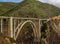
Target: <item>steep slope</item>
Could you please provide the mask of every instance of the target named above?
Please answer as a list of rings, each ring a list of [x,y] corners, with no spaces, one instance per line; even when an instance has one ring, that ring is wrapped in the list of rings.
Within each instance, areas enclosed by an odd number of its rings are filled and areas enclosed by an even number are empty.
[[[17,4],[10,2],[0,2],[0,14],[2,14],[15,6]]]
[[[8,37],[4,37],[6,36],[0,33],[0,44],[11,44],[10,41],[9,42],[6,38]]]
[[[17,4],[19,5],[15,5],[17,6],[3,14],[0,15],[9,16],[14,16],[25,17],[29,17],[42,18],[46,18],[58,15],[60,14],[60,9],[52,5],[46,4],[47,3],[42,3],[38,1],[34,0],[25,0],[20,3]]]

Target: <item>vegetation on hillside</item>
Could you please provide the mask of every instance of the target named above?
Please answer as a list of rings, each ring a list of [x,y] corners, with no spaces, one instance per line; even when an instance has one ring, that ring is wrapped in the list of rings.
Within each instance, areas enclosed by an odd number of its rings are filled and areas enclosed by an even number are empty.
[[[44,3],[38,2],[40,1],[32,0],[25,0],[19,3],[9,3],[11,4],[5,3],[5,5],[4,3],[0,4],[0,5],[1,9],[0,10],[1,10],[0,13],[2,13],[4,14],[0,14],[0,15],[5,16],[15,16],[24,17],[28,17],[41,18],[46,18],[58,15],[60,14],[60,8],[55,7],[55,6]],[[4,4],[2,7],[1,5],[3,4]],[[6,4],[7,4],[7,5],[6,6]],[[3,11],[4,12],[2,12],[2,11]]]
[[[7,2],[0,2],[0,15],[4,13],[15,6],[16,4],[17,6],[17,3]]]

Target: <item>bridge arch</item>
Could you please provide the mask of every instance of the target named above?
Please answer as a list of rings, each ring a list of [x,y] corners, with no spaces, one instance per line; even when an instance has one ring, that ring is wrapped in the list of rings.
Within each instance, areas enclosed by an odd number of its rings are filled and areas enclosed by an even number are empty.
[[[33,21],[29,20],[28,20],[24,22],[23,22],[18,31],[15,39],[17,39],[17,38],[20,33],[20,32],[25,24],[30,23],[31,26],[33,30],[34,36],[35,38],[37,33],[37,31],[36,33],[37,28],[35,23]]]

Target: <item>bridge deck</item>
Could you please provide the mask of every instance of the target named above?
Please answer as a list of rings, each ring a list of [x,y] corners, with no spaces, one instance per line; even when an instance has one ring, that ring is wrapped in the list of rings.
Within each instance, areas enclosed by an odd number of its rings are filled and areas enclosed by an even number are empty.
[[[40,20],[47,20],[49,19],[45,19],[35,18],[29,18],[17,17],[12,17],[14,19],[29,19]],[[7,18],[5,19],[10,18],[12,18],[10,17],[4,16],[0,16],[0,18]]]

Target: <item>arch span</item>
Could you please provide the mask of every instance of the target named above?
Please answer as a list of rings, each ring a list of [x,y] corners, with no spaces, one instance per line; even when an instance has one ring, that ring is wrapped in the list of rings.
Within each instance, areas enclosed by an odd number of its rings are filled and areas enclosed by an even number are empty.
[[[33,29],[34,36],[36,37],[36,29],[37,31],[36,25],[33,21],[29,20],[28,20],[23,23],[22,24],[19,29],[15,38],[15,40],[16,40],[20,32],[25,24],[30,23]]]

